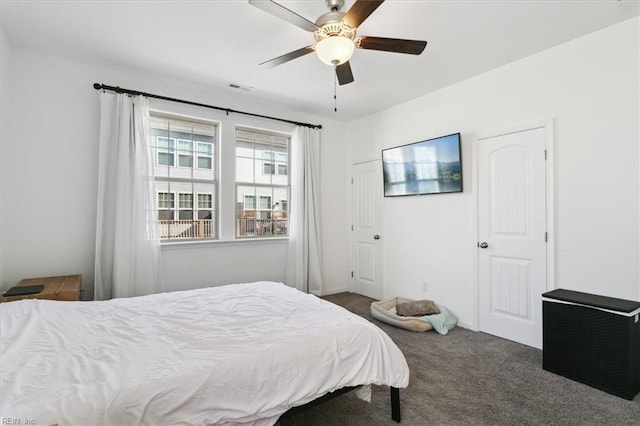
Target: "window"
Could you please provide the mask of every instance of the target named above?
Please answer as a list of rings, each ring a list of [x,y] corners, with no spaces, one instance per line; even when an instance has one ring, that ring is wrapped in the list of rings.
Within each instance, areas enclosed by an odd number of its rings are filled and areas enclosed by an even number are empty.
[[[158,216],[159,220],[172,220],[174,216],[175,210],[175,198],[173,193],[159,192],[158,195]]]
[[[250,210],[254,210],[256,207],[255,196],[253,195],[246,195],[245,193],[244,198],[244,207],[245,211]]]
[[[209,143],[198,142],[196,146],[197,146],[196,154],[197,162],[197,167],[201,169],[212,169],[213,165],[213,145]]]
[[[237,238],[269,237],[284,236],[288,235],[288,211],[290,188],[290,183],[288,174],[289,142],[290,136],[245,128],[236,128],[236,202],[238,206],[236,210],[236,234]]]
[[[197,219],[212,219],[213,201],[212,194],[198,194],[198,202]]]
[[[186,140],[178,140],[178,166],[182,167],[193,168],[193,142]]]
[[[193,216],[193,193],[179,193],[179,215],[178,220],[190,220],[194,219]]]
[[[155,161],[154,174],[157,188],[159,231],[161,240],[192,240],[216,238],[216,212],[214,203],[217,186],[215,164],[215,150],[217,134],[216,123],[192,120],[151,113],[151,147]]]
[[[263,174],[268,175],[278,174],[279,175],[288,175],[288,152],[263,151]]]
[[[156,137],[157,147],[157,162],[158,166],[174,166],[174,150],[175,140],[164,137],[158,136]]]

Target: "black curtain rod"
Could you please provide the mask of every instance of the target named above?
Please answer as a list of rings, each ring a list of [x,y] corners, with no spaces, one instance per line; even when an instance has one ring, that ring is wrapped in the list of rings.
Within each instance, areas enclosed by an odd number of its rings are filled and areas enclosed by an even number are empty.
[[[118,93],[125,93],[131,95],[141,95],[146,97],[186,104],[196,106],[223,111],[227,113],[235,113],[274,120],[311,128],[322,129],[322,125],[317,125],[306,123],[293,121],[285,119],[236,110],[200,103],[174,98],[157,95],[123,88],[105,85],[98,83],[94,83],[93,86],[95,90],[107,90],[114,91]]]

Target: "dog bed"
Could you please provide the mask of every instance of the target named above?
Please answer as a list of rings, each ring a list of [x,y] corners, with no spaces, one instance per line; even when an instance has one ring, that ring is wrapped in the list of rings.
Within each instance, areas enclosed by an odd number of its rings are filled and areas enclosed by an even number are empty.
[[[417,317],[401,316],[396,314],[396,306],[401,303],[413,302],[411,300],[398,297],[388,300],[373,302],[371,305],[371,313],[372,317],[383,322],[405,329],[418,332],[425,332],[433,329],[432,323],[422,317]]]

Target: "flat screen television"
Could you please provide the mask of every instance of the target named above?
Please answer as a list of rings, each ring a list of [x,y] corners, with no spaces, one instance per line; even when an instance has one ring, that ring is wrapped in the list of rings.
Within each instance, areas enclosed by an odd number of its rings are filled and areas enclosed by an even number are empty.
[[[382,150],[382,160],[385,197],[429,194],[462,192],[463,187],[460,137],[460,133],[448,135],[387,149]]]

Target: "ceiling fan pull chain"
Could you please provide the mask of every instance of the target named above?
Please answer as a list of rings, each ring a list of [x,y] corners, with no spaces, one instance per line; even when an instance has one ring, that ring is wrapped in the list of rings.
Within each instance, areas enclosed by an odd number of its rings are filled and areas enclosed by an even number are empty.
[[[334,71],[334,112],[337,112],[337,75]],[[335,64],[334,67],[335,68],[336,68]]]

